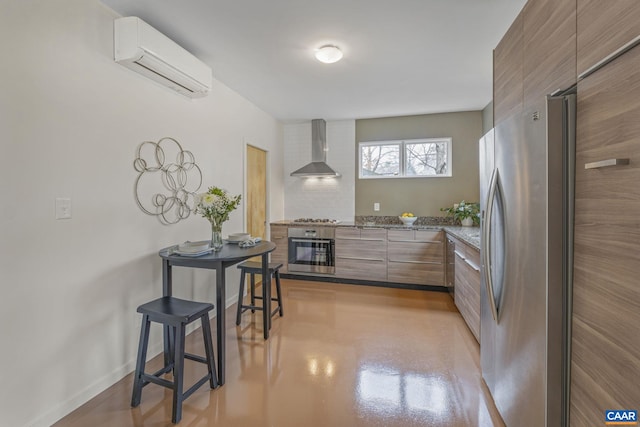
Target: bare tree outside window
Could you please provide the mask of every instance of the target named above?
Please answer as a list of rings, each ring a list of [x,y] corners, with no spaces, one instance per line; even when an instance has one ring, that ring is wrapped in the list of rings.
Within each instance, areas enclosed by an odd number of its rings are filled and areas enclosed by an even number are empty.
[[[359,178],[438,177],[452,177],[451,161],[452,139],[448,137],[441,138],[429,138],[408,140],[365,142],[359,143],[360,169]]]
[[[408,176],[419,176],[442,175],[447,173],[447,145],[444,141],[437,143],[417,143],[405,145],[406,161],[406,167],[405,174]]]
[[[362,146],[361,153],[361,165],[362,175],[367,176],[391,176],[398,175],[400,170],[400,145],[369,145],[367,146]]]

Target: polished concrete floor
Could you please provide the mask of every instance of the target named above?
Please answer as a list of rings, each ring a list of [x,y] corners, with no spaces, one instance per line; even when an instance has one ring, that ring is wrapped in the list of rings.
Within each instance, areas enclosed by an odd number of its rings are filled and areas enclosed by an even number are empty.
[[[225,385],[213,391],[205,385],[184,402],[181,426],[271,426],[275,427],[322,426],[342,427],[355,426],[503,426],[481,377],[479,363],[479,347],[447,293],[392,289],[364,286],[283,280],[284,317],[274,317],[270,339],[263,341],[261,314],[245,312],[241,326],[235,327],[235,305],[227,309],[227,377]],[[141,406],[130,409],[132,374],[122,380],[58,422],[54,427],[117,426],[171,426],[171,391],[152,384],[144,388]],[[204,365],[188,361],[185,383],[187,387],[204,373]],[[187,338],[187,351],[205,354],[199,329]],[[156,357],[148,365],[148,371],[160,366],[160,358]]]

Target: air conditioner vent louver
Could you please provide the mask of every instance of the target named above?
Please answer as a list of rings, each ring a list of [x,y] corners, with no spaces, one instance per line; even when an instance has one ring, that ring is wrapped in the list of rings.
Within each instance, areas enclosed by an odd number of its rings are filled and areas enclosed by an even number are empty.
[[[206,96],[211,89],[212,83],[212,73],[211,68],[187,51],[137,17],[125,17],[114,20],[114,58],[116,62],[141,74],[188,97],[194,98]]]

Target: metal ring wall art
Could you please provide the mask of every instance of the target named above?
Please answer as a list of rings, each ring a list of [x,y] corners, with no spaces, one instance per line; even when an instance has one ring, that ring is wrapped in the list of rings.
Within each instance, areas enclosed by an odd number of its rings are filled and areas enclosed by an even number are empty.
[[[174,224],[188,217],[195,208],[195,195],[202,185],[202,173],[190,151],[183,150],[182,146],[174,138],[164,137],[157,142],[145,141],[138,146],[136,158],[133,163],[134,169],[139,173],[134,186],[134,196],[137,204],[144,213],[158,217],[161,223],[168,225]],[[175,162],[168,162],[168,158],[174,155]]]

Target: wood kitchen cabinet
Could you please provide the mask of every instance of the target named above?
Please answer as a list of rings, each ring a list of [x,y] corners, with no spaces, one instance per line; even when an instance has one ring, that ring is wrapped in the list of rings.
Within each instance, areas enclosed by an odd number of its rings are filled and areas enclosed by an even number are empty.
[[[538,104],[544,100],[545,96],[559,89],[568,89],[576,83],[576,0],[529,0],[522,11],[523,39],[523,102],[525,107],[534,103]]]
[[[521,12],[512,24],[494,51],[494,83],[493,87],[494,91],[493,95],[494,105],[494,126],[506,119],[514,115],[518,115],[522,112],[523,96],[523,20]]]
[[[336,276],[344,278],[379,281],[387,281],[387,229],[362,229],[354,227],[338,227],[335,232]]]
[[[288,258],[288,226],[284,225],[272,225],[270,227],[270,240],[276,244],[276,249],[271,254],[271,262],[276,263],[282,263],[283,267],[280,271],[284,273],[288,272],[287,266]]]
[[[640,256],[640,185],[640,46],[635,47],[591,74],[587,72],[640,35],[640,2],[636,0],[530,0],[494,52],[494,125],[535,104],[539,98],[557,89],[566,89],[577,81],[577,103],[575,209],[571,330],[570,427],[592,426],[609,409],[637,409],[640,393],[637,381],[640,376],[640,339],[636,331],[640,321]],[[455,302],[466,321],[471,312],[465,293],[469,284],[464,273],[469,271],[463,261],[473,259],[462,253],[455,257]],[[585,169],[586,164],[625,158],[615,166]],[[520,55],[522,68],[518,68]]]
[[[589,68],[636,37],[640,34],[640,9],[638,0],[577,0],[577,74],[581,74]]]
[[[444,256],[444,231],[412,230],[388,230],[388,236],[387,251],[388,255],[387,268],[387,277],[389,282],[405,283],[423,285],[444,286],[444,273],[445,269]]]
[[[454,242],[455,246],[454,254],[455,258],[454,265],[455,275],[454,285],[455,289],[454,296],[455,303],[462,316],[476,339],[480,343],[480,287],[481,283],[480,272],[480,254],[477,249],[455,238],[448,236],[448,238]]]
[[[572,427],[592,426],[607,409],[637,409],[640,401],[640,337],[637,332],[640,321],[640,215],[640,47],[639,45],[578,83],[577,104],[575,218],[570,418]],[[617,14],[618,6],[629,2],[607,1],[601,5],[580,1],[579,5],[589,6],[590,14],[597,10],[604,15]],[[585,169],[587,164],[608,159],[628,159],[628,164],[615,166]],[[640,4],[635,9],[635,23],[639,22]],[[599,58],[587,55],[589,63],[598,62]],[[615,20],[608,25],[617,28],[619,21]],[[607,13],[607,7],[615,10]],[[610,52],[602,51],[602,57]]]
[[[513,115],[520,115],[523,109],[535,103],[539,103],[547,95],[558,89],[569,89],[576,81],[576,0],[529,0],[494,51],[494,126]]]

